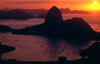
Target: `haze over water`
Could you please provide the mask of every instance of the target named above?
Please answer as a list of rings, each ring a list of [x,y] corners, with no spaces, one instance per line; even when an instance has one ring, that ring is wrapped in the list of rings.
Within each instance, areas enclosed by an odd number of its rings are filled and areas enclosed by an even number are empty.
[[[66,56],[68,60],[75,60],[81,58],[79,55],[80,50],[86,49],[87,48],[93,44],[94,42],[95,41],[90,41],[86,42],[82,41],[78,41],[78,38],[76,42],[67,40],[62,38],[48,37],[44,36],[30,35],[17,35],[9,33],[0,33],[0,41],[2,44],[12,46],[16,48],[14,51],[7,53],[6,53],[2,55],[2,59],[16,59],[20,61],[57,61],[59,56]],[[44,19],[36,18],[32,18],[34,19],[22,20],[1,20],[0,24],[5,25],[6,25],[12,28],[17,29],[23,28],[27,26],[34,26],[40,24],[44,22]],[[74,17],[83,18],[94,30],[99,32],[100,30],[100,15],[88,14],[63,14],[63,18],[64,20],[73,18]],[[7,37],[4,37],[5,36]]]
[[[100,30],[100,14],[62,14],[63,18],[63,20],[72,19],[74,17],[83,18],[83,20],[85,20],[91,27],[92,28],[96,31],[99,32]],[[43,23],[44,23],[45,19],[37,18],[32,18],[34,19],[22,20],[12,20],[14,19],[8,20],[1,20],[0,24],[10,26],[12,28],[16,29],[25,28],[27,26],[32,26],[37,25]]]

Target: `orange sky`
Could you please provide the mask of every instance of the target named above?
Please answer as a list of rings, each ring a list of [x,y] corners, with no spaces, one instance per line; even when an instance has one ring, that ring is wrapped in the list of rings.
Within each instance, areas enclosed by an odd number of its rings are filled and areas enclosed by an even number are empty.
[[[0,8],[6,8],[4,7],[13,8],[17,8],[32,9],[39,9],[40,8],[49,9],[53,6],[55,5],[56,6],[59,8],[64,8],[68,7],[72,10],[76,10],[75,9],[79,10],[94,11],[99,11],[100,9],[100,1],[98,0],[0,0]],[[97,4],[92,3],[95,1],[97,1]]]

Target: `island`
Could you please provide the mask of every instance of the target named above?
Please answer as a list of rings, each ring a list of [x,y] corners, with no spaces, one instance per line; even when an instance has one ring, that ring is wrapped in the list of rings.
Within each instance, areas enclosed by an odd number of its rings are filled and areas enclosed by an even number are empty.
[[[61,8],[60,10],[62,14],[92,14],[90,12],[82,10],[71,10],[67,7],[68,8],[63,9],[65,8]]]
[[[89,25],[89,24],[85,22],[82,18],[74,18],[66,20],[64,20],[62,19],[62,15],[59,9],[55,6],[53,6],[49,11],[47,15],[46,14],[45,22],[42,24],[36,26],[28,27],[21,29],[16,29],[11,32],[12,34],[16,34],[31,35],[42,35],[51,36],[56,37],[54,36],[58,37],[73,38],[79,39],[78,38],[80,39],[81,38],[88,38],[88,39],[92,37],[98,33],[94,31]]]

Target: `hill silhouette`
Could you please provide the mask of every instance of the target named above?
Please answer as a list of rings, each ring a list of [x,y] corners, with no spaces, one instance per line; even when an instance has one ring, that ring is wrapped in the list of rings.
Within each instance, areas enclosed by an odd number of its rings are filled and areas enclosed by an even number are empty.
[[[3,9],[0,9],[2,11],[9,11],[13,9],[7,7]]]
[[[25,12],[26,11],[21,11],[17,9],[9,11],[0,11],[0,19],[23,19],[34,18],[34,16],[30,14]]]
[[[13,29],[7,26],[1,25],[0,26],[0,32],[11,32]]]
[[[70,13],[72,11],[68,8],[65,9],[63,8],[60,9],[61,13],[67,14],[65,13]]]
[[[98,64],[100,63],[100,42],[96,42],[94,43],[89,47],[85,50],[83,50],[80,52],[80,56],[83,56],[81,57],[86,58],[87,56],[87,59],[93,61],[90,63],[95,64],[97,63]]]
[[[70,8],[66,7],[68,8],[63,9],[65,8],[61,8],[58,10],[60,10],[62,14],[92,14],[90,12],[82,10],[70,10]],[[47,14],[49,10],[43,9],[18,9],[18,10],[27,12],[28,13],[32,15],[36,15]],[[1,10],[4,11],[10,11],[15,9],[5,8]],[[44,18],[45,18],[45,17],[44,16]]]
[[[92,14],[90,12],[81,10],[71,10],[68,8],[65,9],[61,8],[60,10],[62,14]]]
[[[60,8],[62,9],[58,9],[60,10],[62,14],[92,14],[90,12],[81,10],[71,10],[68,8],[63,9],[65,8]],[[41,9],[34,9],[30,10],[32,9],[28,9],[24,10],[26,9],[20,9],[30,14],[34,15],[47,14],[49,10]]]
[[[65,20],[62,20],[62,15],[59,9],[55,6],[53,6],[49,11],[45,19],[45,22],[42,24],[36,26],[28,27],[21,29],[13,30],[12,33],[15,34],[21,34],[28,35],[26,34],[35,35],[40,35],[55,36],[64,37],[71,38],[74,37],[72,38],[76,38],[79,37],[77,38],[84,37],[89,38],[90,37],[96,34],[96,33],[85,21],[81,18],[74,18],[67,20],[63,21]]]

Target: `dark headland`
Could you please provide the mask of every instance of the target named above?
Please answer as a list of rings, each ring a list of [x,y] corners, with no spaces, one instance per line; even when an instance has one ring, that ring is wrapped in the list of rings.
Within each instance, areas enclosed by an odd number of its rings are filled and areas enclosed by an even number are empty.
[[[89,38],[93,37],[98,33],[96,32],[90,27],[88,23],[87,23],[81,18],[74,18],[66,20],[64,20],[62,19],[62,15],[59,9],[55,6],[53,6],[49,11],[46,16],[45,21],[44,23],[36,26],[28,27],[21,29],[14,30],[13,29],[12,34],[16,34],[31,35],[39,35],[54,36],[60,37],[73,38],[82,38],[80,37],[85,38]]]
[[[1,44],[1,41],[0,44],[0,54],[2,54],[15,50],[15,47],[8,46],[4,45]]]
[[[7,26],[1,25],[0,26],[0,32],[3,33],[7,32],[11,32],[13,29]]]

